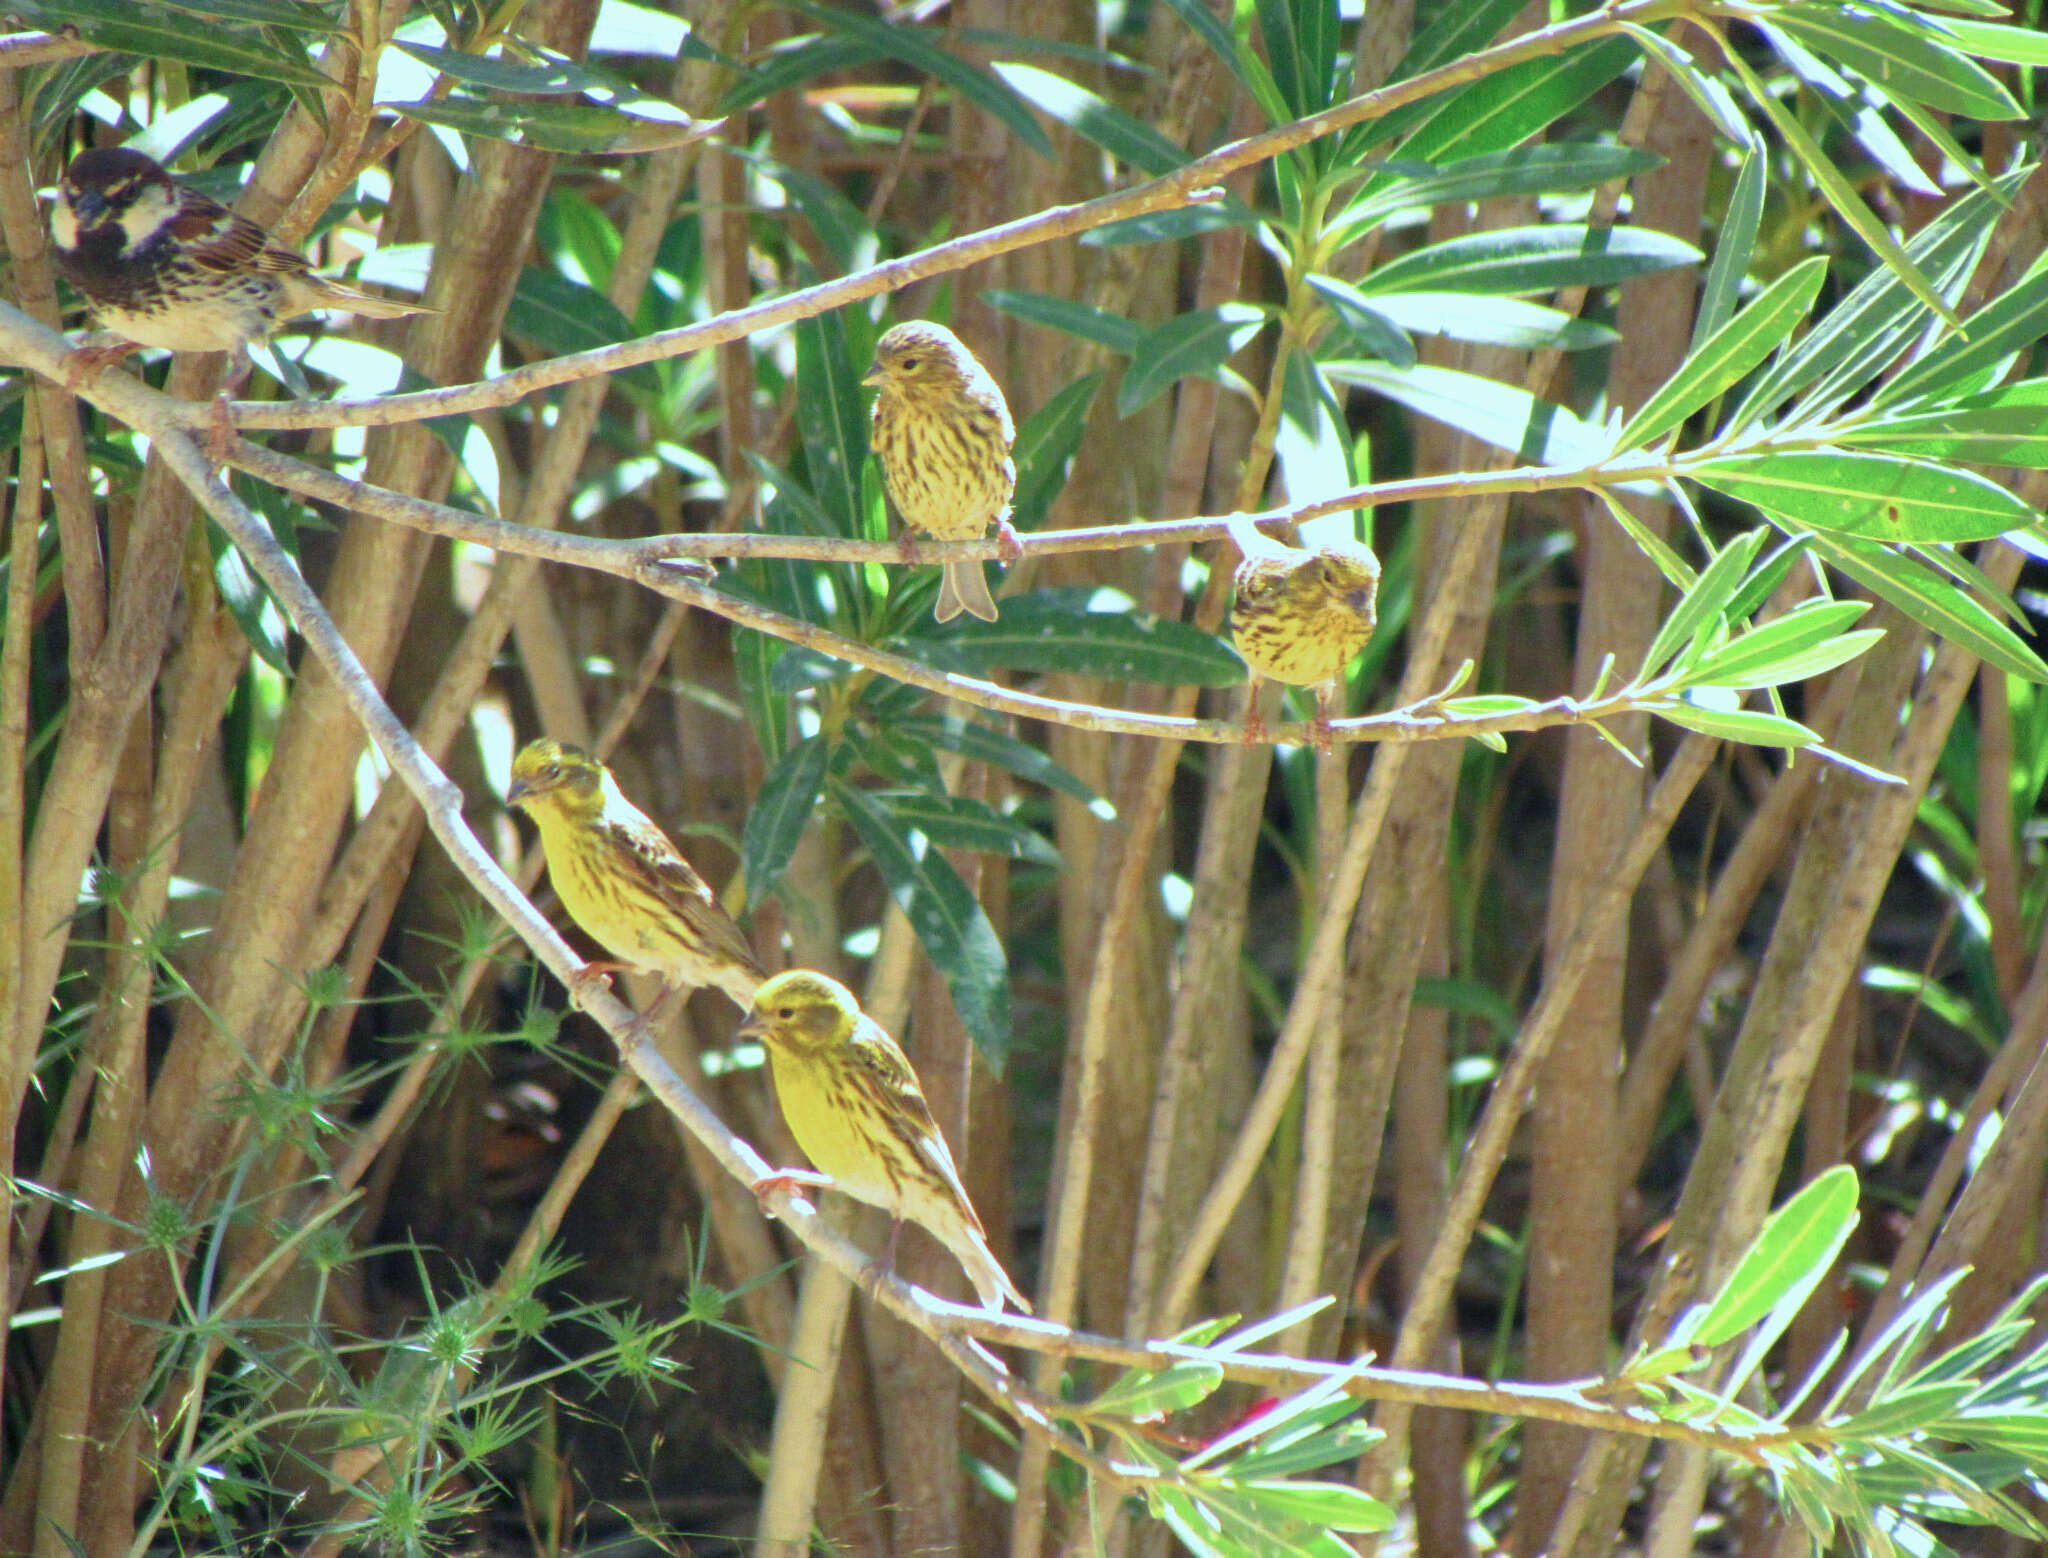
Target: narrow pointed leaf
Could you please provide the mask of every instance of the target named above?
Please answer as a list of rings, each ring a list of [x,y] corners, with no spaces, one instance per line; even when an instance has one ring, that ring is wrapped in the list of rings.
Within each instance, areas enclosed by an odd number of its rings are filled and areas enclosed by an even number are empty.
[[[1266,323],[1266,312],[1248,304],[1225,304],[1181,314],[1148,334],[1133,352],[1131,363],[1118,389],[1117,410],[1126,419],[1186,375],[1213,375],[1223,363],[1251,340]]]
[[[1692,349],[1679,369],[1626,424],[1616,440],[1621,447],[1638,447],[1653,443],[1680,427],[1687,417],[1718,398],[1781,347],[1810,310],[1829,269],[1825,257],[1815,256],[1785,272],[1715,335]]]
[[[824,737],[814,736],[798,743],[769,769],[743,829],[740,853],[748,907],[758,906],[776,886],[803,835],[823,786],[832,749]]]
[[[1784,1324],[1825,1275],[1857,1222],[1858,1183],[1854,1171],[1843,1164],[1821,1174],[1771,1215],[1709,1308],[1695,1339],[1703,1346],[1718,1347],[1770,1316]]]
[[[977,1048],[999,1076],[1004,1068],[1011,1039],[1010,993],[1005,953],[981,906],[936,845],[922,835],[903,831],[870,794],[852,785],[831,781],[827,790],[860,839],[925,950],[946,981],[957,1013]]]
[[[1700,462],[1686,472],[1703,484],[1758,507],[1793,527],[1866,537],[1894,543],[1939,544],[1985,539],[2038,523],[2039,516],[2025,502],[1990,479],[1962,469],[1903,457],[1864,452],[1789,451]]]
[[[2048,665],[1969,592],[1930,572],[1925,566],[1882,545],[1852,537],[1815,534],[1812,545],[1832,563],[1939,636],[1957,642],[1987,661],[2029,681],[2048,684]]]

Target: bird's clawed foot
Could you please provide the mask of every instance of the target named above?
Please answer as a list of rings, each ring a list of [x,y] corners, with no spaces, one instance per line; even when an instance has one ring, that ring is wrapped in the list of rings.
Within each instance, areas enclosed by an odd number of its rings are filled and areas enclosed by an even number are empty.
[[[1019,536],[1009,517],[1005,515],[997,519],[997,538],[1000,558],[1006,566],[1013,565],[1021,559],[1023,551]]]
[[[590,994],[597,988],[610,989],[612,974],[625,971],[625,966],[618,963],[594,960],[587,962],[569,978],[568,989],[572,1004],[580,1010],[586,1007]]]
[[[89,379],[119,363],[140,348],[123,338],[91,345],[81,345],[70,352],[65,360],[63,382],[65,389],[75,391]]]
[[[776,1214],[766,1198],[770,1192],[777,1189],[795,1190],[799,1188],[827,1188],[833,1184],[829,1176],[811,1171],[789,1168],[775,1170],[754,1181],[751,1186],[764,1217],[774,1218]]]

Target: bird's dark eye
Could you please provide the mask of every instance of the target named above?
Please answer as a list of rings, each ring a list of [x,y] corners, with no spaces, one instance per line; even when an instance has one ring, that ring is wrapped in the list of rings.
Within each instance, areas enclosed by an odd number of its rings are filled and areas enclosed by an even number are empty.
[[[793,1018],[796,1014],[796,1007],[786,1004],[778,1008],[777,1015],[782,1018],[787,1019]]]
[[[558,763],[550,762],[543,768],[542,777],[548,779],[558,778],[562,772]]]
[[[899,365],[902,371],[909,372],[916,370],[920,364],[920,359],[914,356],[907,356],[899,359]]]

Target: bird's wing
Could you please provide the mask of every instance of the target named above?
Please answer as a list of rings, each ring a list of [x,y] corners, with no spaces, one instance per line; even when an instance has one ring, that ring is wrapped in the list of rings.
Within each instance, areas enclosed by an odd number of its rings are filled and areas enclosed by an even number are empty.
[[[644,816],[620,817],[607,815],[601,824],[621,847],[619,853],[650,895],[670,905],[706,936],[707,952],[757,969],[756,959],[742,932],[720,906],[713,891],[658,827]]]
[[[922,1093],[910,1063],[894,1040],[870,1018],[862,1017],[849,1041],[862,1085],[875,1095],[879,1104],[878,1114],[902,1132],[904,1141],[950,1186],[967,1221],[979,1232],[981,1225],[970,1203],[951,1154]]]
[[[184,188],[180,194],[178,209],[170,225],[172,234],[182,243],[187,260],[203,269],[225,273],[250,268],[296,276],[309,274],[309,262],[301,255],[272,243],[262,228],[195,190]]]

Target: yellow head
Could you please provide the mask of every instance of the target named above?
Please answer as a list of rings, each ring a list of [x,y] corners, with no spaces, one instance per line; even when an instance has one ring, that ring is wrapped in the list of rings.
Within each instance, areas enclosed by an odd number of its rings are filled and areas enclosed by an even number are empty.
[[[908,321],[892,327],[877,342],[873,366],[862,383],[878,388],[884,398],[894,397],[909,401],[952,401],[968,390],[977,390],[987,375],[970,351],[949,328],[929,321]]]
[[[810,969],[792,969],[765,981],[755,993],[751,1010],[738,1030],[740,1036],[759,1038],[768,1045],[794,1051],[816,1051],[843,1044],[850,1038],[859,1017],[859,1005],[850,990],[836,980]]]
[[[592,818],[602,814],[605,807],[605,768],[580,749],[542,737],[528,744],[516,755],[506,801],[537,817],[546,813],[569,818]]]

